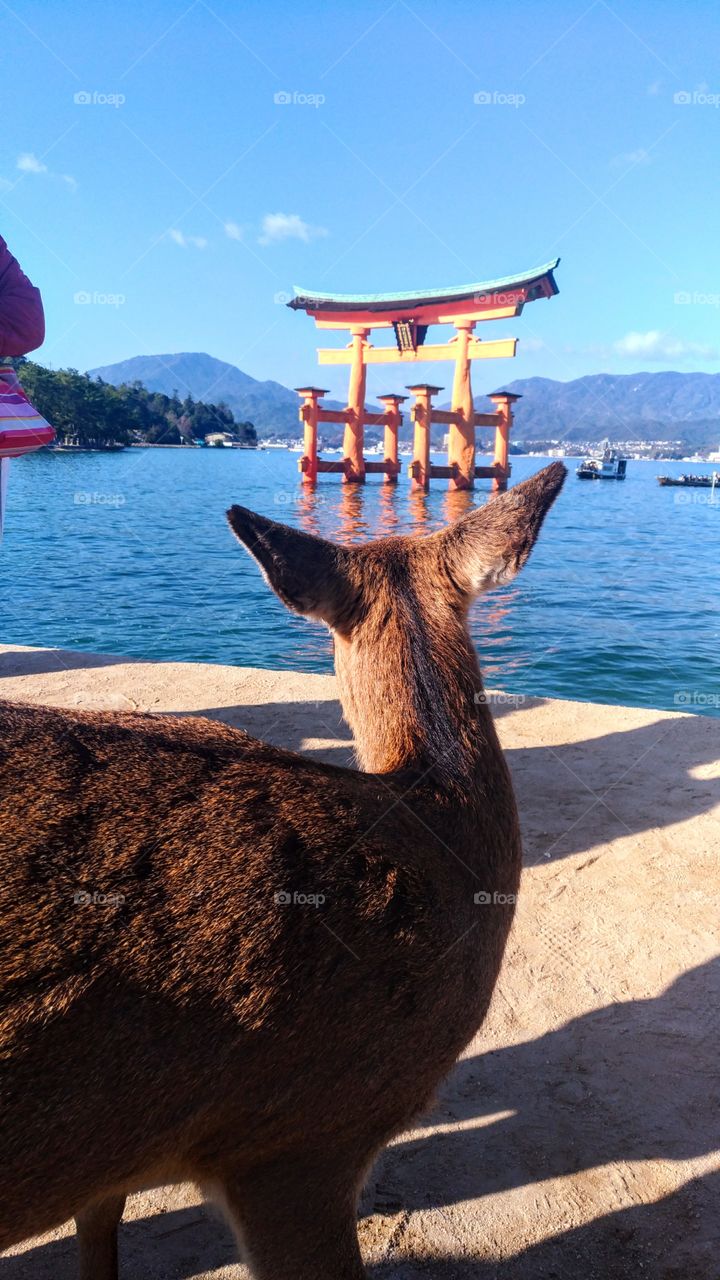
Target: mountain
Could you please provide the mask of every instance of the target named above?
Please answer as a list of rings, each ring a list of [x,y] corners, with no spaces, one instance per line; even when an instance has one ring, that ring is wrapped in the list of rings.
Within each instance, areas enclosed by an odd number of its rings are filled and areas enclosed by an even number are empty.
[[[683,440],[689,445],[699,448],[720,445],[720,374],[661,372],[628,374],[594,374],[564,383],[539,377],[517,380],[502,386],[524,397],[515,404],[514,438],[521,440],[556,438],[571,442],[597,440],[606,436],[618,440]],[[493,406],[483,395],[474,399],[477,411],[491,411]]]
[[[147,390],[172,395],[175,390],[182,400],[190,393],[194,399],[216,404],[223,402],[231,409],[236,420],[253,422],[260,438],[276,435],[297,437],[301,432],[298,415],[300,400],[296,392],[272,380],[258,381],[235,366],[204,353],[180,353],[133,357],[115,364],[99,367],[88,371],[91,377],[98,377],[115,386],[140,381]],[[339,401],[325,400],[324,408],[343,408]],[[372,406],[373,411],[379,411],[379,406]],[[337,433],[343,429],[338,424]]]
[[[117,386],[139,380],[148,390],[171,395],[175,390],[182,400],[190,393],[194,399],[217,404],[223,401],[232,411],[237,421],[253,421],[259,435],[299,433],[298,412],[299,398],[295,392],[274,381],[259,381],[234,366],[204,353],[180,353],[132,357],[118,363],[89,370],[89,374]]]
[[[597,441],[606,436],[616,440],[682,440],[693,449],[720,446],[720,374],[664,372],[630,374],[594,374],[567,382],[538,377],[497,384],[522,396],[515,406],[514,441],[560,439],[570,442]],[[299,434],[297,393],[274,381],[259,381],[230,364],[200,352],[150,356],[140,356],[89,371],[114,385],[139,380],[148,389],[187,396],[215,403],[224,401],[239,421],[253,421],[260,436]],[[474,398],[477,411],[491,411],[493,407],[484,395]],[[413,431],[407,411],[401,434],[407,440]],[[328,407],[341,407],[337,401],[327,401]],[[439,428],[433,434],[440,438],[446,429]],[[480,369],[473,371],[477,385]]]

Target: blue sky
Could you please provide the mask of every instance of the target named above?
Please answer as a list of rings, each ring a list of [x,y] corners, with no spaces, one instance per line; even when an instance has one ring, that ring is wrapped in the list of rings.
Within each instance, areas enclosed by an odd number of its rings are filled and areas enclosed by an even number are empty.
[[[720,8],[707,2],[479,3],[389,2],[346,4],[157,0],[87,3],[80,0],[1,1],[3,126],[0,144],[0,229],[44,295],[49,332],[39,360],[83,369],[150,352],[204,351],[290,386],[317,381],[341,395],[346,373],[316,367],[315,347],[343,342],[339,335],[320,338],[311,321],[281,305],[295,285],[346,292],[457,284],[513,273],[560,255],[559,297],[527,306],[523,317],[483,328],[484,338],[514,333],[521,339],[517,359],[475,366],[477,392],[530,374],[566,379],[593,372],[672,368],[715,371],[720,357],[717,182],[720,127]],[[407,370],[370,367],[369,394],[403,386]],[[411,380],[438,380],[439,366],[417,366]]]

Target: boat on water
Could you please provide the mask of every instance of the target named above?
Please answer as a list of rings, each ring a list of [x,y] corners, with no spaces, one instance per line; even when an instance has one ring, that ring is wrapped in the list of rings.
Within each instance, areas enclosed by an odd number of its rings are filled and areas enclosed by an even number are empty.
[[[627,459],[621,456],[617,450],[613,449],[608,441],[603,441],[603,455],[586,458],[576,470],[577,478],[594,480],[607,479],[623,480],[626,475]]]
[[[661,476],[657,477],[658,483],[662,486],[690,488],[713,488],[720,483],[720,476],[716,471],[711,475],[683,474],[679,477]]]

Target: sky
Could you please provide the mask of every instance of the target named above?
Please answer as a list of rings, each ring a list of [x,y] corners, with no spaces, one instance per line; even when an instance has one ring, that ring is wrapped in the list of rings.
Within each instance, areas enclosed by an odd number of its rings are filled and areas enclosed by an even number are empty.
[[[569,3],[396,0],[356,3],[153,0],[0,0],[0,31],[4,56],[0,142],[0,231],[44,296],[48,337],[35,358],[53,367],[91,368],[141,354],[203,350],[252,374],[293,386],[319,383],[343,398],[348,370],[316,366],[316,346],[344,345],[344,334],[319,334],[310,318],[285,307],[294,287],[341,292],[372,292],[458,285],[516,273],[560,256],[558,297],[529,304],[520,318],[482,325],[482,337],[518,336],[518,357],[474,366],[476,393],[528,375],[566,380],[591,373],[670,369],[716,371],[720,366],[720,289],[717,181],[720,128],[720,7],[702,0]],[[419,364],[412,369],[370,366],[367,395],[402,389],[406,381],[451,382],[451,369]]]

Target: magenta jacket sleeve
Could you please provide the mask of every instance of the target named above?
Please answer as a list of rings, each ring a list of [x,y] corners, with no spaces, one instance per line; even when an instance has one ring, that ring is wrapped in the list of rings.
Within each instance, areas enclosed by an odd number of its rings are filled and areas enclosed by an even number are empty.
[[[43,343],[45,333],[44,313],[40,292],[28,279],[9,250],[5,241],[0,236],[0,357],[20,356],[38,347]]]

